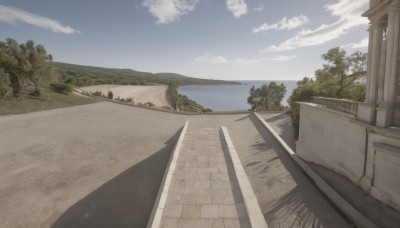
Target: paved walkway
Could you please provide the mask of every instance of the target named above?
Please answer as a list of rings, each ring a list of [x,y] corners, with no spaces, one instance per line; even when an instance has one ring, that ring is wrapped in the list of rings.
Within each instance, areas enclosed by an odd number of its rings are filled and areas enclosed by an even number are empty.
[[[194,228],[199,227],[204,228],[213,227],[228,227],[232,228],[239,227],[250,227],[248,216],[243,202],[243,198],[235,175],[232,163],[225,145],[221,143],[219,126],[198,128],[189,126],[181,150],[176,169],[173,177],[161,223],[161,227],[187,227]]]
[[[356,185],[344,177],[326,168],[313,163],[307,162],[309,166],[323,178],[328,184],[354,207],[358,210],[371,221],[378,225],[380,227],[399,227],[400,221],[400,211],[397,210],[379,201],[364,191]],[[276,114],[266,113],[261,115],[274,129],[295,152],[294,128],[293,130],[290,115],[282,113]]]

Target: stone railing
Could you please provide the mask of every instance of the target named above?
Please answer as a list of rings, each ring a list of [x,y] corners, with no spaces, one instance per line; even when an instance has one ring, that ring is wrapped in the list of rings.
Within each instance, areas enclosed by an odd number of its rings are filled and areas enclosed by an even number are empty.
[[[350,100],[344,99],[339,99],[320,97],[312,97],[312,102],[318,104],[323,105],[329,108],[347,113],[357,116],[358,104],[358,102]]]

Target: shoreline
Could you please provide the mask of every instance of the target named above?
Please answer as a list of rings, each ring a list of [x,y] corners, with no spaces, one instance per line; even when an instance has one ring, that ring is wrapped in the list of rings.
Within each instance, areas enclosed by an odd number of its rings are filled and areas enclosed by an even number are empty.
[[[164,85],[150,86],[126,85],[95,85],[91,86],[81,87],[79,89],[86,92],[94,92],[99,91],[107,97],[108,91],[112,91],[113,95],[113,100],[124,99],[132,98],[134,104],[145,104],[150,102],[156,107],[162,108],[163,107],[168,107],[172,109],[172,106],[168,98],[167,94],[168,86]]]

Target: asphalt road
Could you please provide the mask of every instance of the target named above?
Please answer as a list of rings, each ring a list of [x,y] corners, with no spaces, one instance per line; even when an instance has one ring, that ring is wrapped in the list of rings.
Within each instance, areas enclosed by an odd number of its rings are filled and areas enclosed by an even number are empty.
[[[175,144],[180,129],[186,121],[180,116],[105,102],[27,114],[0,117],[0,227],[142,227],[146,225],[154,203],[169,156]]]
[[[346,223],[273,139],[252,116],[247,114],[187,116],[148,110],[105,102],[93,104],[26,114],[0,117],[0,222],[5,227],[144,227],[147,223],[169,156],[182,126],[189,119],[191,127],[213,127],[223,125],[227,127],[240,158],[253,187],[269,227],[347,227]]]

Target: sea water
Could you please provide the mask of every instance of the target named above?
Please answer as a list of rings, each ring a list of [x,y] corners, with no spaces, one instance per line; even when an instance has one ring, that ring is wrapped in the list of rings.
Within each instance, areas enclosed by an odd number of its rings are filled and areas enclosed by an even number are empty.
[[[186,95],[189,99],[193,100],[202,105],[215,111],[224,111],[243,110],[247,110],[252,107],[247,103],[247,99],[249,95],[250,88],[254,86],[257,88],[261,87],[262,85],[270,83],[272,81],[237,81],[242,84],[232,85],[222,85],[200,86],[182,86],[178,88],[178,92],[183,95]],[[288,105],[287,100],[296,86],[296,81],[275,81],[279,86],[282,82],[286,87],[287,91],[282,101],[282,105],[286,106]]]

